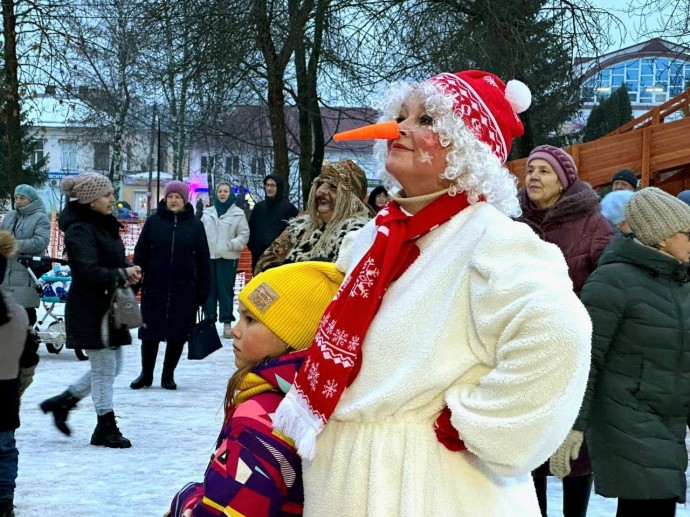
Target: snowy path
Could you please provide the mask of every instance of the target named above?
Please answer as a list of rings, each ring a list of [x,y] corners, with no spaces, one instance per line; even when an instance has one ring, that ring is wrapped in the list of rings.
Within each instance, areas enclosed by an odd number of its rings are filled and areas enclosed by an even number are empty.
[[[159,385],[164,349],[161,344],[153,387],[137,391],[131,390],[128,385],[139,373],[139,348],[137,344],[125,347],[125,366],[115,385],[115,410],[120,428],[133,445],[130,449],[117,450],[90,446],[89,440],[97,419],[90,399],[82,401],[69,420],[73,433],[71,438],[65,437],[53,427],[52,420],[37,408],[41,400],[61,392],[89,366],[78,361],[72,351],[64,350],[58,355],[49,355],[43,345],[40,350],[41,359],[34,383],[25,394],[22,407],[22,426],[17,433],[20,461],[18,484],[15,500],[17,517],[37,517],[41,515],[54,515],[64,517],[160,517],[166,510],[172,495],[187,482],[201,480],[222,420],[222,404],[227,380],[234,368],[230,340],[224,340],[225,347],[203,361],[188,361],[183,358],[176,372],[177,391],[162,390]],[[615,502],[592,494],[588,516],[594,517],[615,516]],[[551,482],[549,486],[549,514],[554,517],[562,513],[560,483]],[[690,517],[690,510],[679,505],[677,517]]]

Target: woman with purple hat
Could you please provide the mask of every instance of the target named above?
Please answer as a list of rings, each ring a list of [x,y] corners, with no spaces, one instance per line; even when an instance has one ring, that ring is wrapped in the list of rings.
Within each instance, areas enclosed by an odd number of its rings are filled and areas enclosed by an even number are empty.
[[[345,237],[335,265],[347,274],[340,290],[325,313],[307,359],[273,418],[275,428],[293,438],[304,463],[305,515],[434,516],[539,516],[539,508],[530,472],[550,456],[568,434],[582,399],[589,367],[591,327],[587,313],[573,292],[561,252],[509,217],[519,214],[515,179],[503,166],[513,140],[524,132],[518,113],[530,106],[530,91],[519,81],[504,82],[492,73],[473,70],[441,74],[419,84],[395,84],[381,104],[384,126],[396,130],[374,144],[392,200],[364,228]]]
[[[164,389],[175,390],[177,385],[174,379],[174,374],[198,308],[205,303],[210,287],[210,255],[203,223],[195,216],[193,207],[189,202],[189,187],[183,182],[175,180],[167,183],[164,189],[164,198],[159,204],[156,213],[147,219],[135,248],[134,263],[142,267],[143,281],[141,293],[141,308],[144,323],[140,329],[142,369],[140,375],[129,385],[133,390],[151,386],[160,341],[167,341],[161,380],[161,385]]]
[[[579,295],[586,280],[598,265],[599,258],[612,237],[611,227],[600,211],[599,197],[591,186],[578,178],[576,165],[570,155],[563,149],[549,145],[542,145],[535,148],[528,157],[525,185],[518,194],[523,215],[518,219],[532,227],[540,238],[559,247],[565,258],[575,294]],[[548,464],[543,465],[533,473],[542,514],[546,517],[546,476],[553,474],[563,479],[564,499],[564,514],[581,517],[586,515],[592,483],[591,465],[582,433],[573,430],[562,446],[551,458]]]

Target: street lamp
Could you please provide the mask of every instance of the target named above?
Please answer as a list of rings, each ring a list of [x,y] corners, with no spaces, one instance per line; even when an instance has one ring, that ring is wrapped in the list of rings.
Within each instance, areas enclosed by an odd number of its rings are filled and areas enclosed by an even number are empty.
[[[161,157],[161,130],[160,115],[157,115],[157,198],[159,198],[160,194],[160,179]],[[157,204],[161,200],[157,199]]]

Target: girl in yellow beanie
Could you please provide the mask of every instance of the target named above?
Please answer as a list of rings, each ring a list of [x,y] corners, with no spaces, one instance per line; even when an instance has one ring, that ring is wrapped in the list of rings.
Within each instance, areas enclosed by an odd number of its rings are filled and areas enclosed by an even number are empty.
[[[203,483],[190,483],[177,493],[172,502],[169,515],[175,517],[218,514],[262,516],[267,515],[301,515],[303,502],[301,463],[291,439],[272,428],[272,417],[305,359],[324,311],[339,289],[343,276],[331,262],[300,262],[270,269],[253,278],[239,294],[239,309],[240,319],[231,332],[237,370],[229,380],[225,401],[225,421]]]

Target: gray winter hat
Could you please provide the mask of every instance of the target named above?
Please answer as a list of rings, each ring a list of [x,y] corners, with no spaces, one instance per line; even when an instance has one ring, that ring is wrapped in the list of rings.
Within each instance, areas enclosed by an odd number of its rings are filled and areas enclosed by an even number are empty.
[[[625,205],[624,212],[626,221],[639,241],[649,246],[655,246],[661,241],[677,233],[690,228],[690,206],[673,196],[655,187],[649,187],[636,192]]]

